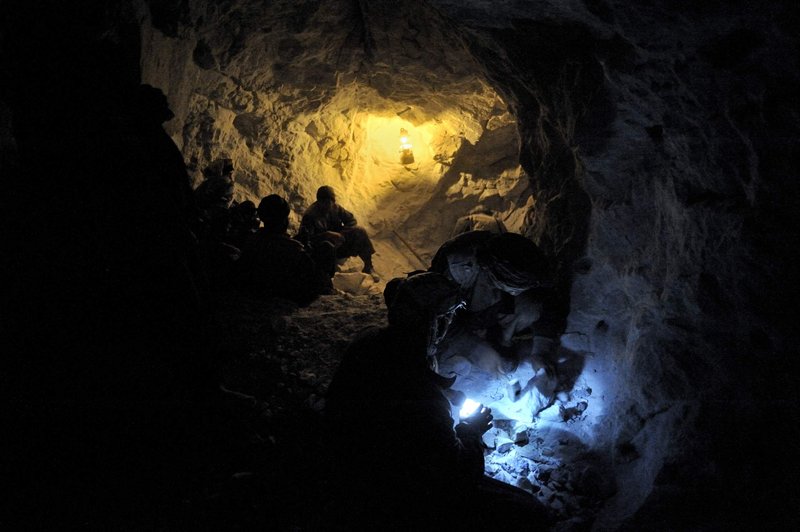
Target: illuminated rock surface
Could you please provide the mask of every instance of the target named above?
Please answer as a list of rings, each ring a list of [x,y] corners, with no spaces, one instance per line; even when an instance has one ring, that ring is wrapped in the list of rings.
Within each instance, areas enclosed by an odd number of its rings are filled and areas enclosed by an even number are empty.
[[[351,210],[377,241],[376,269],[390,277],[422,266],[413,253],[428,261],[440,243],[449,237],[457,218],[479,203],[500,212],[514,230],[522,225],[522,215],[517,212],[531,196],[519,164],[519,140],[515,118],[507,111],[507,105],[490,84],[482,66],[469,54],[466,42],[442,16],[426,5],[382,2],[313,2],[287,3],[242,2],[224,8],[195,2],[184,12],[176,35],[169,36],[145,23],[143,34],[143,80],[164,89],[177,116],[167,127],[189,161],[196,180],[203,179],[199,170],[220,155],[234,159],[237,198],[256,200],[272,192],[286,196],[298,216],[314,200],[315,189],[324,184],[335,186],[342,204]],[[402,165],[400,154],[400,129],[406,129],[413,148],[414,163]],[[406,238],[413,251],[401,241]]]
[[[103,294],[116,289],[113,266],[137,262],[112,239],[66,238],[73,231],[92,236],[96,224],[119,217],[100,200],[118,202],[138,193],[137,184],[81,179],[108,120],[101,108],[85,116],[104,76],[84,77],[108,58],[73,55],[72,43],[109,34],[142,57],[106,70],[140,80],[163,89],[176,116],[165,128],[182,152],[196,186],[204,166],[222,155],[234,160],[237,199],[255,199],[276,191],[290,201],[295,226],[319,184],[330,184],[376,240],[376,268],[384,279],[422,266],[449,235],[455,221],[479,203],[498,211],[509,228],[529,236],[555,259],[566,325],[561,341],[563,364],[573,364],[574,382],[529,424],[527,445],[514,445],[519,420],[500,423],[497,439],[508,438],[486,463],[488,471],[535,494],[558,512],[562,529],[735,529],[743,525],[790,530],[797,521],[792,457],[780,454],[798,440],[796,377],[790,363],[797,337],[792,312],[797,300],[798,109],[797,12],[790,1],[753,8],[750,4],[677,2],[432,0],[424,2],[196,0],[140,3],[92,22],[58,34],[52,48],[42,28],[14,33],[44,48],[34,62],[3,60],[12,73],[8,95],[0,92],[0,137],[5,167],[25,170],[18,196],[22,206],[39,206],[8,227],[22,235],[68,242],[55,265],[41,270],[14,266],[20,286],[9,299],[25,310],[9,329],[19,328],[27,316],[63,333],[53,345],[90,345],[106,372],[106,344],[136,337],[128,328],[95,341],[94,314],[75,311],[74,299],[115,309],[137,296],[153,277],[123,276],[134,287],[107,303]],[[338,284],[352,293],[324,298],[301,311],[222,303],[214,310],[219,323],[230,319],[226,383],[275,406],[317,408],[340,354],[360,325],[382,323],[381,301],[369,280],[345,271]],[[24,290],[41,283],[32,272],[77,288],[57,306]],[[82,362],[68,371],[59,350],[53,383],[88,374]],[[400,164],[400,127],[408,129],[416,162]],[[39,257],[38,241],[20,237],[16,248]],[[89,316],[77,328],[64,326],[64,316]],[[56,209],[58,220],[38,226],[35,221]],[[107,249],[123,258],[107,268]],[[130,14],[131,26],[119,23],[120,13]],[[122,348],[125,361],[142,355]],[[84,289],[91,275],[103,280]],[[28,87],[19,71],[35,78]]]
[[[615,527],[641,510],[644,520],[667,518],[648,514],[648,508],[675,503],[669,491],[688,482],[696,489],[720,490],[711,473],[725,467],[714,457],[736,437],[734,406],[749,401],[744,369],[767,364],[770,350],[778,348],[775,324],[756,310],[773,285],[769,278],[772,231],[779,226],[778,202],[789,175],[789,141],[765,133],[776,127],[796,131],[797,123],[781,115],[789,86],[797,87],[796,70],[783,74],[787,57],[773,55],[784,37],[779,8],[756,15],[748,11],[618,5],[604,2],[441,2],[430,3],[364,2],[233,3],[224,9],[193,3],[179,15],[177,31],[169,35],[146,21],[143,33],[143,79],[165,90],[178,117],[167,126],[195,171],[223,153],[235,158],[238,197],[254,199],[271,191],[285,194],[298,214],[311,201],[317,185],[332,184],[378,242],[377,270],[389,276],[421,266],[391,232],[398,231],[425,260],[447,236],[456,218],[480,202],[501,212],[510,227],[532,237],[559,261],[562,289],[572,295],[563,347],[586,358],[574,390],[589,390],[580,412],[569,395],[554,416],[585,447],[605,454],[617,492],[600,511],[596,527]],[[410,130],[417,162],[405,168],[398,160],[396,130]],[[551,460],[558,460],[561,446],[553,445]]]

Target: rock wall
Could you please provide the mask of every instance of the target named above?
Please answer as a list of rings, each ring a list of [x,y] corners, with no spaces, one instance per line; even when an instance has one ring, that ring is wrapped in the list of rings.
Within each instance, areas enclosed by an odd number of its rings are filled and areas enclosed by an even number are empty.
[[[769,454],[782,422],[797,427],[796,394],[786,356],[794,342],[787,311],[796,300],[793,260],[799,239],[791,214],[797,193],[798,87],[796,12],[781,1],[755,11],[746,3],[574,1],[495,2],[432,0],[428,3],[310,2],[176,2],[173,9],[141,7],[143,80],[164,89],[178,118],[168,128],[197,175],[202,166],[224,153],[235,159],[238,198],[255,199],[274,190],[287,196],[297,213],[311,201],[315,187],[327,182],[342,189],[356,213],[376,236],[399,228],[425,255],[447,236],[448,224],[480,201],[489,204],[556,258],[564,313],[568,318],[562,346],[587,356],[584,374],[594,389],[586,415],[591,429],[581,436],[596,451],[609,455],[618,489],[599,515],[597,530],[661,524],[668,528],[695,528],[711,523],[736,527],[746,505],[756,509],[746,517],[766,523],[780,521],[769,495],[753,494],[750,485],[758,477],[787,490],[776,471],[781,459]],[[429,159],[410,169],[370,149],[370,120],[430,129]]]
[[[309,2],[188,2],[175,4],[172,10],[139,5],[142,22],[142,80],[164,90],[177,117],[167,127],[184,154],[197,183],[203,167],[216,158],[230,156],[235,163],[236,198],[256,200],[274,191],[286,196],[297,216],[313,201],[316,188],[325,183],[338,188],[342,204],[352,210],[373,236],[389,238],[399,231],[427,259],[448,236],[457,218],[479,203],[499,211],[512,227],[523,222],[516,203],[528,201],[527,183],[518,161],[519,139],[516,122],[463,43],[444,18],[425,4],[347,1]],[[399,153],[400,127],[408,130],[415,156],[414,164],[401,164]]]
[[[709,523],[778,522],[785,518],[769,495],[755,495],[743,486],[761,477],[786,488],[779,473],[782,460],[764,457],[783,434],[781,418],[797,420],[789,405],[796,404],[796,392],[787,380],[785,356],[792,348],[779,307],[797,296],[781,290],[797,285],[788,267],[798,233],[784,218],[785,200],[797,196],[797,110],[789,91],[797,87],[796,41],[788,30],[797,13],[782,3],[757,12],[746,4],[731,5],[646,2],[632,6],[602,1],[577,3],[501,2],[488,5],[435,2],[464,25],[477,57],[484,59],[495,85],[520,119],[523,142],[522,162],[532,177],[537,198],[527,231],[560,259],[562,278],[571,280],[570,313],[562,345],[588,355],[585,371],[594,383],[595,446],[607,448],[613,460],[618,491],[600,514],[595,529],[662,525],[695,528]],[[727,502],[708,504],[714,496]]]

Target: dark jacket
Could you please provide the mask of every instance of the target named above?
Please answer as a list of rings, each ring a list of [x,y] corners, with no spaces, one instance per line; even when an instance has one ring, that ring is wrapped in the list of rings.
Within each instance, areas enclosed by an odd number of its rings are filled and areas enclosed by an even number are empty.
[[[354,228],[357,224],[356,219],[352,213],[337,204],[333,204],[330,210],[327,213],[318,202],[313,202],[303,216],[297,238],[300,242],[307,243],[311,239],[316,236],[327,231],[340,232],[348,228]]]
[[[285,233],[270,233],[261,228],[251,239],[243,251],[238,263],[240,280],[244,291],[263,297],[280,297],[292,300],[301,305],[308,304],[320,294],[329,292],[331,286],[329,276],[316,265],[300,242],[291,238]]]
[[[434,513],[477,484],[484,471],[483,450],[479,434],[470,433],[463,424],[454,430],[450,404],[442,393],[443,378],[430,370],[425,361],[425,344],[414,344],[407,334],[392,327],[365,330],[349,347],[328,391],[326,412],[331,428],[333,462],[344,466],[346,470],[338,472],[339,488],[350,499],[357,498],[365,509],[393,519],[412,508],[427,508]]]

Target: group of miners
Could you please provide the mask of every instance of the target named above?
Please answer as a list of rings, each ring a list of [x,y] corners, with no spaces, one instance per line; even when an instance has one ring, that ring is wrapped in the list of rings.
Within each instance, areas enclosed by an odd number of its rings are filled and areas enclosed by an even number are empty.
[[[463,353],[478,365],[489,350],[496,353],[490,363],[498,371],[508,371],[520,360],[511,349],[513,335],[537,320],[542,307],[530,291],[547,285],[539,251],[521,235],[472,232],[457,237],[441,248],[432,270],[389,281],[383,294],[388,311],[388,326],[366,329],[350,344],[328,389],[325,414],[330,438],[333,496],[327,525],[336,530],[487,530],[492,529],[527,530],[548,526],[552,516],[547,508],[527,492],[485,476],[483,434],[492,427],[492,411],[484,406],[454,422],[450,412],[464,403],[464,395],[451,389],[457,378],[438,369],[459,351],[453,348],[455,338],[459,346],[481,345],[481,350],[467,349]]]
[[[332,280],[341,259],[358,255],[363,261],[363,272],[373,274],[372,256],[375,251],[366,231],[358,225],[352,213],[337,203],[335,192],[330,186],[319,187],[315,199],[303,216],[299,231],[293,238],[289,233],[290,206],[284,198],[276,194],[265,196],[257,206],[251,201],[236,202],[233,197],[233,166],[230,159],[219,159],[203,170],[205,180],[195,191],[195,201],[198,208],[197,232],[202,265],[210,284],[218,287],[234,284],[251,294],[261,297],[276,297],[291,300],[306,306],[319,295],[333,293]]]
[[[325,412],[330,440],[333,498],[328,518],[333,529],[412,529],[435,526],[449,530],[455,525],[488,527],[498,523],[522,527],[549,520],[548,511],[529,494],[483,475],[483,435],[492,425],[492,412],[485,407],[454,425],[450,410],[465,398],[451,390],[454,363],[464,359],[483,370],[502,375],[514,370],[522,359],[541,364],[529,344],[521,344],[516,338],[534,326],[541,335],[550,277],[547,258],[531,240],[507,230],[491,211],[477,210],[457,222],[454,236],[439,248],[428,271],[419,271],[388,281],[384,293],[389,325],[364,331],[351,343],[329,388]],[[206,180],[195,192],[202,222],[201,239],[207,262],[222,278],[233,277],[251,295],[289,299],[303,306],[331,291],[338,260],[356,255],[363,260],[363,273],[373,274],[373,244],[352,213],[337,203],[336,193],[329,185],[318,188],[314,202],[303,215],[297,235],[289,235],[290,205],[278,194],[267,195],[258,204],[233,202],[232,164],[222,159],[206,169]]]

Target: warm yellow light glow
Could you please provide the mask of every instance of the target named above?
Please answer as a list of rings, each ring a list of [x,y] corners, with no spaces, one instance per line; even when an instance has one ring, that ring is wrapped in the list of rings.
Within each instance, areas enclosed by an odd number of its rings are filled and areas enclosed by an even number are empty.
[[[352,171],[354,179],[348,194],[365,207],[361,216],[365,219],[371,219],[374,227],[381,219],[392,220],[415,208],[424,201],[441,176],[441,171],[435,158],[435,147],[447,132],[446,126],[433,120],[420,124],[414,124],[396,115],[363,113],[356,122],[355,136],[357,143]],[[413,143],[414,164],[404,164],[402,160],[402,150],[399,150],[401,129],[405,129],[408,144]]]
[[[412,145],[409,141],[408,133],[405,128],[400,128],[400,147],[401,151],[410,150],[412,149]]]
[[[439,177],[434,168],[435,164],[433,146],[442,136],[444,129],[443,125],[432,121],[416,125],[400,117],[374,114],[366,114],[359,121],[359,130],[365,134],[358,154],[363,158],[356,169],[362,181],[383,180],[394,179],[396,183],[408,177],[407,169],[412,168],[418,172],[416,178],[434,181]],[[402,156],[407,149],[414,159],[413,164],[403,163]],[[396,171],[397,175],[391,175]]]
[[[400,128],[400,143],[401,163],[405,165],[411,164],[415,162],[414,153],[413,155],[412,146],[408,139],[408,131],[404,128]]]

